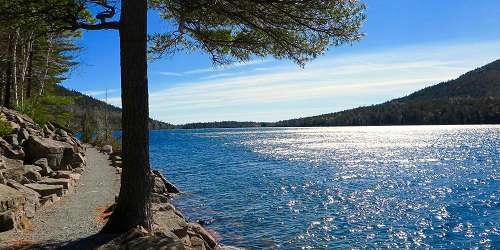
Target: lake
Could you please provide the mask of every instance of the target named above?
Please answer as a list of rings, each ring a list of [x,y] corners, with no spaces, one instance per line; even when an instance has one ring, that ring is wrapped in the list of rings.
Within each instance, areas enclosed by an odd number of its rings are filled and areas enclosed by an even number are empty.
[[[279,128],[219,129],[151,131],[151,166],[162,170],[168,178],[186,193],[175,199],[175,203],[188,219],[205,221],[207,227],[216,231],[224,244],[260,249],[290,249],[375,248],[397,247],[420,248],[500,248],[500,125],[479,126],[422,126]]]

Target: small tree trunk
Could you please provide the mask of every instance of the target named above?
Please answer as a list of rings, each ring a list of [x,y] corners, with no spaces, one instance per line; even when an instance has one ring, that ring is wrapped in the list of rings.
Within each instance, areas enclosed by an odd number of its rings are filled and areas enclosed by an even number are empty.
[[[27,77],[26,98],[30,98],[32,93],[33,81],[33,64],[34,50],[32,46],[29,55],[28,62]]]
[[[121,187],[118,201],[112,215],[103,230],[105,232],[124,232],[138,225],[150,230],[152,229],[152,217],[150,200],[151,192],[151,178],[149,160],[148,101],[147,60],[147,0],[122,1],[120,28],[121,72],[122,107],[122,146],[123,168],[121,179]]]
[[[47,81],[48,75],[49,66],[51,51],[52,53],[52,36],[49,34],[47,37],[47,49],[45,65],[45,71],[40,81],[39,97],[40,96],[42,96],[44,90],[46,79]]]
[[[23,47],[23,55],[24,59],[22,64],[20,81],[20,89],[19,94],[21,106],[21,109],[24,110],[24,89],[26,76],[30,62],[32,62],[31,58],[32,54],[32,46],[33,42],[32,35],[33,37],[33,32],[32,32],[28,34],[26,46]]]
[[[12,89],[15,84],[16,78],[16,55],[17,45],[18,31],[14,32],[14,34],[9,34],[9,39],[7,65],[7,76],[5,89],[4,102],[4,106],[8,108],[12,108],[11,101],[11,99]]]

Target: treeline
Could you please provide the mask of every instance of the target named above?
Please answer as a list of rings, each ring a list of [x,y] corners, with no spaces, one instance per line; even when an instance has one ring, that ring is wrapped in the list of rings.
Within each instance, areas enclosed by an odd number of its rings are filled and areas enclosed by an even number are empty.
[[[367,107],[362,107],[344,111],[316,116],[282,121],[270,125],[272,126],[289,127],[314,126],[346,126],[389,125],[415,125],[460,124],[500,124],[500,59],[487,65],[464,74],[457,79],[444,82],[425,88],[410,95],[381,104]]]
[[[209,122],[191,123],[175,126],[175,128],[182,129],[192,129],[211,128],[234,128],[255,127],[260,127],[262,123],[252,122],[248,122],[226,121],[222,121],[220,122]]]
[[[281,121],[272,123],[256,122],[236,122],[232,121],[205,123],[195,123],[177,126],[180,128],[186,129],[199,128],[230,128],[253,127],[298,127],[321,126],[369,126],[392,125],[434,125],[457,124],[500,124],[500,59],[489,64],[464,74],[457,79],[444,82],[428,87],[404,97],[393,100],[386,103],[315,116]]]

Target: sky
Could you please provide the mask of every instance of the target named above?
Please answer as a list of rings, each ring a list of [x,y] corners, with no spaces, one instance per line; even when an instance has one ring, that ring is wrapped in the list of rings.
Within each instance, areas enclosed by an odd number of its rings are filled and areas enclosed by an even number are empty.
[[[275,121],[334,112],[356,107],[375,104],[406,95],[422,88],[455,78],[468,71],[500,58],[500,19],[498,15],[500,8],[500,1],[473,0],[397,0],[367,0],[366,19],[362,29],[365,35],[362,41],[349,45],[329,48],[327,52],[302,68],[289,61],[282,61],[269,57],[223,67],[213,67],[209,55],[199,52],[181,52],[174,56],[149,62],[148,68],[150,117],[175,124],[229,120],[244,121]],[[62,85],[82,92],[104,101],[107,92],[107,102],[120,107],[119,39],[117,31],[87,31],[77,43],[83,48],[78,57],[80,65],[71,72],[69,78]],[[151,33],[168,29],[168,25],[154,13],[149,13],[148,28]]]

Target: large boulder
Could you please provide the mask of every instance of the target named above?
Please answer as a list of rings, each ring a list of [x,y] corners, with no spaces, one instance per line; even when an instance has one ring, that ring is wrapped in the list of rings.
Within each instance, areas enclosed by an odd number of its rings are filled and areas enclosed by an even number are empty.
[[[66,166],[72,162],[73,156],[75,152],[74,148],[69,144],[61,142],[47,138],[43,138],[35,136],[31,136],[24,144],[26,155],[26,160],[29,162],[33,162],[41,158],[47,158],[49,166],[54,169],[66,169]]]
[[[0,232],[5,231],[12,229],[18,228],[23,218],[30,218],[34,216],[35,211],[39,205],[39,196],[32,196],[28,191],[27,193],[18,190],[10,186],[0,184]]]
[[[22,193],[26,200],[26,204],[23,207],[25,216],[31,218],[35,216],[35,212],[40,206],[39,200],[41,196],[38,193],[31,189],[26,187],[20,183],[10,180],[7,182],[7,186],[8,186],[16,190],[21,193]]]

